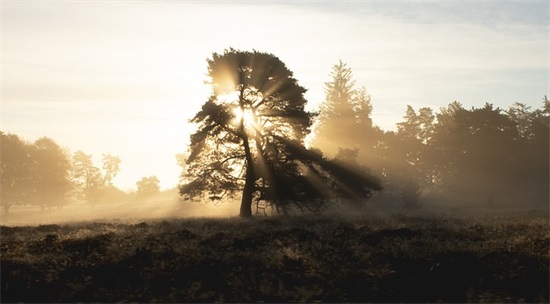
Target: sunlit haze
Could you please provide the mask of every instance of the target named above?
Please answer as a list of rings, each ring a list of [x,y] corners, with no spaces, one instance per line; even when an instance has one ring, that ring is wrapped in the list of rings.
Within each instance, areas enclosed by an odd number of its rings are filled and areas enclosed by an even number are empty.
[[[372,99],[374,124],[391,131],[402,119],[407,105],[431,107],[436,110],[456,100],[468,108],[489,102],[504,109],[518,101],[539,109],[543,97],[549,93],[548,65],[549,61],[548,1],[504,2],[384,2],[374,1],[352,2],[264,2],[86,1],[1,1],[1,131],[16,134],[31,142],[45,135],[72,152],[80,150],[92,155],[99,166],[103,152],[119,156],[122,163],[114,184],[124,190],[133,190],[141,177],[156,175],[163,189],[176,187],[181,171],[174,155],[186,152],[189,134],[194,128],[188,122],[208,97],[210,90],[205,84],[207,69],[206,58],[229,47],[242,50],[255,50],[272,53],[284,62],[307,92],[308,110],[315,110],[324,99],[324,82],[328,81],[331,67],[341,59],[351,67],[357,86],[365,86]]]

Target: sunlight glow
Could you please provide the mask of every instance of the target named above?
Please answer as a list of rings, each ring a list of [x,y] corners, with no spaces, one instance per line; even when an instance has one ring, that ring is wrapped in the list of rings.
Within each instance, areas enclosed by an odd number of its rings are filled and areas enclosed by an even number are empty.
[[[1,131],[17,134],[32,141],[46,135],[72,151],[82,150],[100,160],[102,153],[110,153],[121,157],[121,172],[113,182],[123,190],[135,190],[135,183],[143,176],[158,175],[163,190],[174,187],[181,171],[173,156],[186,150],[189,136],[197,126],[187,123],[211,95],[213,87],[204,85],[208,70],[205,57],[229,47],[271,52],[284,61],[304,87],[308,88],[306,110],[315,112],[325,97],[323,88],[331,66],[339,58],[348,62],[353,69],[358,85],[365,85],[373,97],[373,122],[383,130],[395,130],[407,103],[438,108],[455,99],[469,107],[485,100],[503,108],[516,101],[525,102],[535,108],[547,90],[548,32],[544,4],[457,3],[442,5],[430,3],[392,3],[392,9],[375,1],[355,1],[353,5],[333,3],[334,11],[316,3],[266,2],[256,6],[248,2],[218,3],[187,1],[168,1],[157,4],[128,1],[79,1],[79,5],[67,5],[62,1],[1,1],[4,30],[2,34],[3,74]],[[269,79],[269,87],[243,96],[254,106],[278,90],[283,83]],[[233,92],[225,97],[236,107],[238,99],[234,74],[220,75],[223,91]],[[283,123],[258,114],[255,121],[261,128],[269,129]],[[245,117],[247,128],[253,127],[248,114],[237,114]],[[226,16],[240,16],[228,22]],[[476,14],[458,13],[475,10]],[[327,39],[318,40],[319,32]],[[265,113],[261,107],[255,113]]]
[[[233,109],[233,113],[235,116],[234,120],[234,124],[238,126],[241,122],[243,123],[245,128],[253,129],[258,130],[260,127],[257,121],[253,111],[252,109],[244,109],[244,110],[239,107],[237,107]]]
[[[252,125],[254,122],[254,115],[251,109],[245,109],[243,110],[239,108],[235,108],[233,111],[235,116],[235,118],[238,122],[239,121],[243,120],[245,125]]]

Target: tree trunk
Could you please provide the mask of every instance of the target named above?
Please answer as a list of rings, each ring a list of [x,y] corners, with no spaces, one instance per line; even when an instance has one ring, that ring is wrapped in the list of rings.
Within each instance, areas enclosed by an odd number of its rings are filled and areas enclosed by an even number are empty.
[[[243,191],[240,209],[240,216],[246,218],[252,217],[252,201],[254,189],[254,182],[253,169],[252,164],[247,162],[246,174],[245,185]]]
[[[244,136],[244,146],[246,157],[245,185],[244,186],[241,203],[240,210],[240,216],[246,218],[252,217],[252,200],[253,196],[255,179],[254,174],[253,160],[246,132],[243,132]]]
[[[241,203],[240,210],[240,216],[243,217],[248,218],[252,217],[252,200],[253,196],[255,179],[254,174],[253,159],[249,144],[248,137],[245,130],[241,125],[241,128],[243,136],[243,144],[245,152],[246,158],[245,184],[244,186]],[[241,124],[244,123],[241,120]]]
[[[254,189],[254,184],[255,180],[254,176],[253,159],[251,151],[249,142],[249,138],[244,125],[244,115],[242,115],[240,123],[240,131],[242,135],[243,142],[243,146],[245,151],[246,162],[245,183],[242,196],[240,210],[240,216],[246,218],[252,218],[252,201]],[[241,111],[245,112],[243,93],[244,95],[244,87],[242,87],[240,91],[240,95],[239,102]]]

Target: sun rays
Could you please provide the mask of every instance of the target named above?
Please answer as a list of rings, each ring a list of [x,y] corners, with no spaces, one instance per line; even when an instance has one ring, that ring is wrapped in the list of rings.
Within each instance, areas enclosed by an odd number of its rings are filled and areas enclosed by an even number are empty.
[[[260,124],[259,124],[257,116],[251,108],[243,108],[237,107],[232,110],[234,117],[232,124],[240,127],[242,125],[245,129],[250,130],[254,130],[259,131],[261,128]]]

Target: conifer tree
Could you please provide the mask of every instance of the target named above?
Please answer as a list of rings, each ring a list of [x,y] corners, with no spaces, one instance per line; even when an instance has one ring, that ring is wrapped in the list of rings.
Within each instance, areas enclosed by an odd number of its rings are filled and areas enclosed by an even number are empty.
[[[373,153],[376,142],[381,130],[374,126],[371,118],[372,110],[371,98],[364,87],[357,89],[351,68],[346,64],[340,60],[339,63],[334,65],[330,74],[331,80],[325,83],[325,92],[326,98],[320,107],[320,112],[315,129],[315,136],[311,143],[313,147],[318,148],[330,157],[334,157],[338,153],[339,149],[359,149],[359,158],[368,163],[373,159]]]

